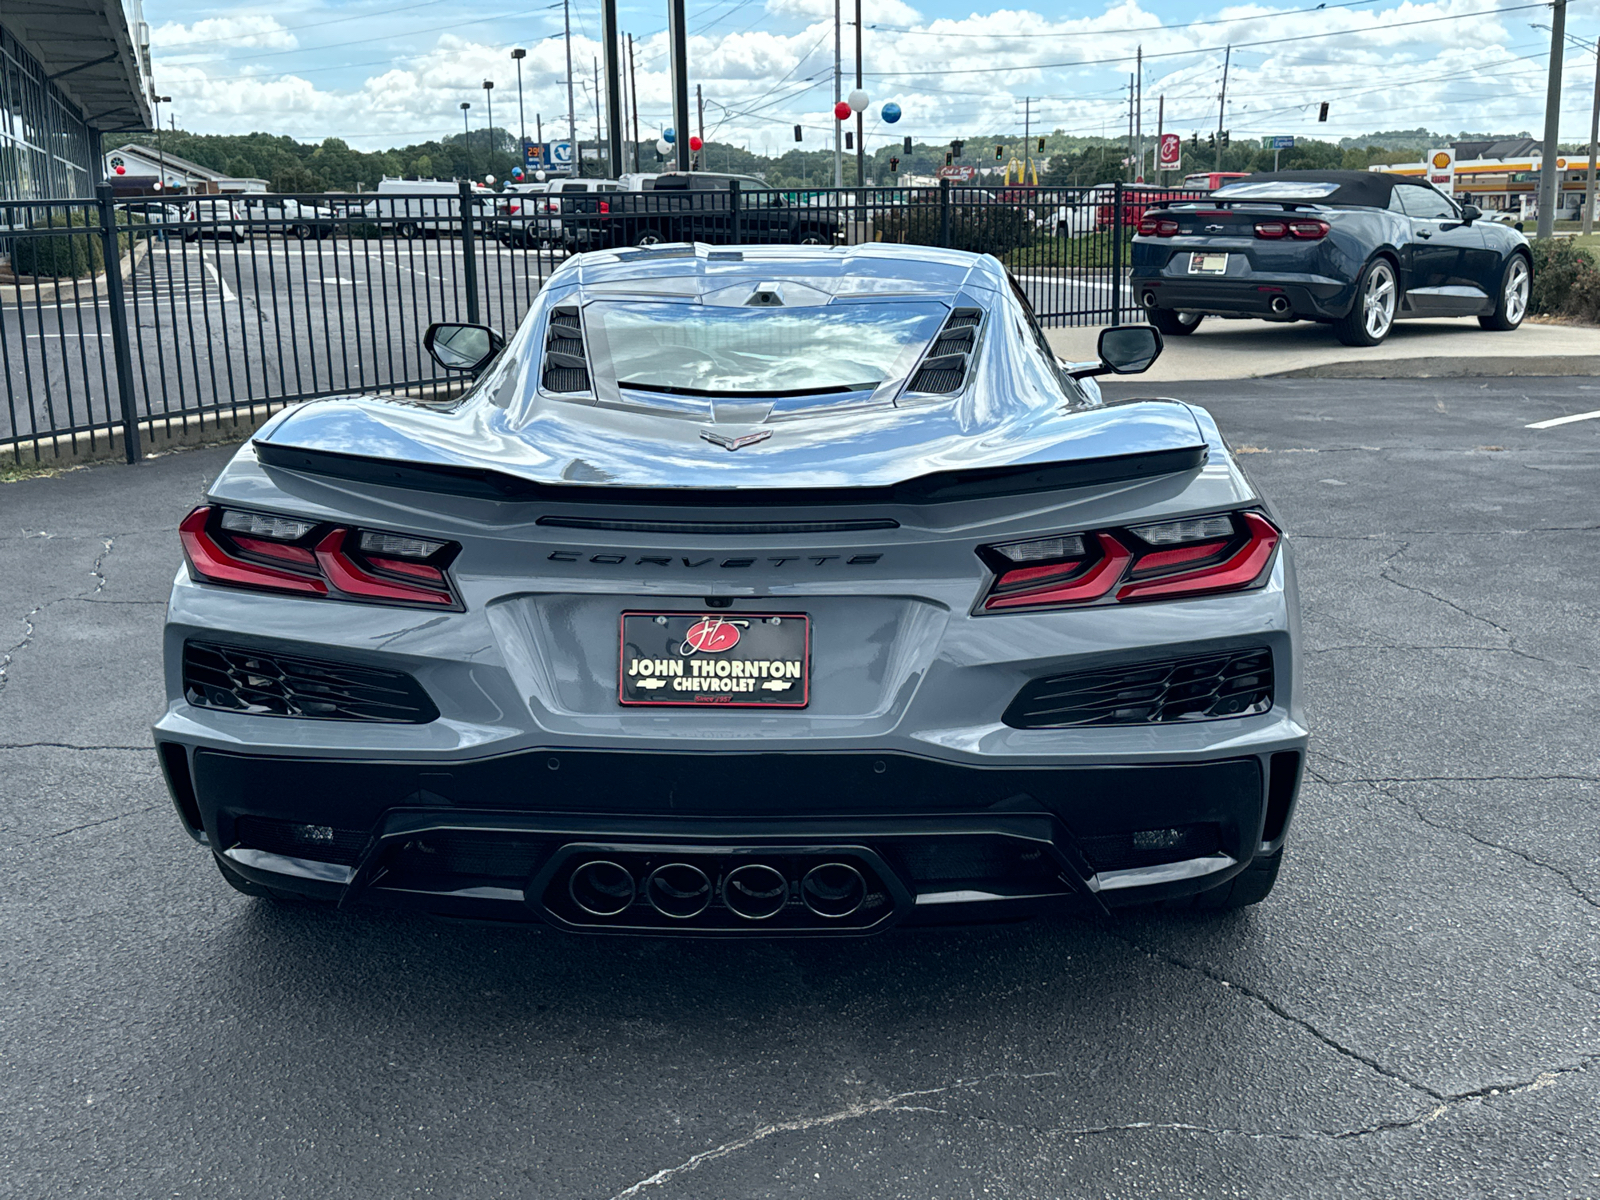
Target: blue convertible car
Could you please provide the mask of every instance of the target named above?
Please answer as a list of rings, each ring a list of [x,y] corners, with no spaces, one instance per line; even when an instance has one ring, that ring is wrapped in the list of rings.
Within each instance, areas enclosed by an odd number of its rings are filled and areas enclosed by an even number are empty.
[[[1458,203],[1419,179],[1383,173],[1348,171],[1287,171],[1260,174],[1223,186],[1204,200],[1165,202],[1145,211],[1132,246],[1132,287],[1151,322],[1168,335],[1191,333],[1205,315],[1330,323],[1344,344],[1370,347],[1383,340],[1397,318],[1475,315],[1486,330],[1515,330],[1526,313],[1533,273],[1527,240],[1514,229],[1487,221],[1475,205]]]

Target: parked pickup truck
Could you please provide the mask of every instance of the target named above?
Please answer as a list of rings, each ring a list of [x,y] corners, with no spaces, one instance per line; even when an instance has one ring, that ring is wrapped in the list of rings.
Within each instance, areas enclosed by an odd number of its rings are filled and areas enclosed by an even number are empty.
[[[832,244],[841,240],[841,211],[834,209],[798,206],[754,177],[704,172],[683,173],[669,172],[643,181],[643,190],[563,196],[561,216],[565,240],[576,251],[627,246],[648,246],[666,242]],[[739,185],[737,215],[733,201],[735,181]]]

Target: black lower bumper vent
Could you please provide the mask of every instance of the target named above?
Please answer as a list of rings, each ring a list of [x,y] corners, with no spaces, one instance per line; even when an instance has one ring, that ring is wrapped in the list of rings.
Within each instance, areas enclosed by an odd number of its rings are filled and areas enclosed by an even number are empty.
[[[423,724],[437,719],[440,713],[416,679],[402,673],[191,640],[184,645],[183,675],[186,700],[194,706],[252,714],[330,720]]]
[[[1269,711],[1273,702],[1274,677],[1271,651],[1264,647],[1208,655],[1124,665],[1037,679],[1022,688],[1002,717],[1011,728],[1027,729],[1179,722],[1251,715]]]

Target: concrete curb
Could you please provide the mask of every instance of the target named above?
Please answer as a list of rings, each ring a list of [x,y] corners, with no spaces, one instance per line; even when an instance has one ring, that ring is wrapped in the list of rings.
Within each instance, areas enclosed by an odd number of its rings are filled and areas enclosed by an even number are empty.
[[[70,293],[70,303],[88,302],[92,304],[103,298],[107,272],[102,271],[94,275],[80,278],[17,277],[13,278],[45,278],[46,282],[36,282],[31,284],[11,283],[0,283],[0,302],[22,304],[30,302],[43,303],[55,303],[61,294]],[[120,274],[125,280],[149,252],[149,239],[142,239],[120,258]]]
[[[1540,376],[1600,376],[1600,355],[1471,356],[1453,357],[1434,356],[1396,359],[1335,362],[1264,374],[1257,378],[1355,379],[1401,379]]]

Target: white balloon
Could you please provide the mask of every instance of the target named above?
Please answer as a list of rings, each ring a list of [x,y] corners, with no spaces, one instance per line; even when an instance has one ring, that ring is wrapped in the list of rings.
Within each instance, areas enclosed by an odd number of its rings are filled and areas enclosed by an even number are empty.
[[[671,144],[664,139],[660,139],[657,143],[656,147],[660,155],[664,157],[671,153],[673,148]]]
[[[868,94],[865,90],[857,88],[849,93],[847,101],[852,110],[859,113],[866,109],[870,102]]]
[[[494,185],[496,181],[494,174],[486,174],[484,180],[487,185]]]
[[[542,182],[546,180],[547,176],[544,170],[540,169],[535,172],[535,176],[536,180]]]

